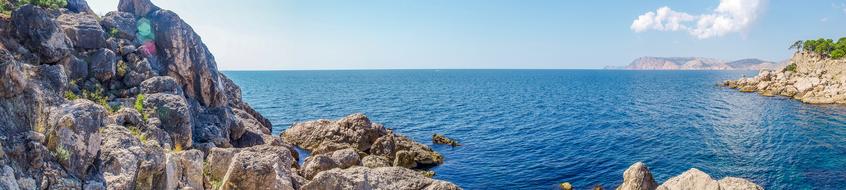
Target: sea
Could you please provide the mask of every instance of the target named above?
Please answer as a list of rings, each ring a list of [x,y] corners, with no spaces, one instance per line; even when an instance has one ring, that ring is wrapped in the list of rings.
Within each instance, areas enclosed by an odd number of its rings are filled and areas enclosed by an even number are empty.
[[[241,86],[244,100],[273,123],[273,134],[279,134],[294,123],[324,118],[334,120],[353,113],[364,113],[373,121],[430,146],[445,157],[445,163],[434,168],[435,178],[452,182],[466,189],[556,189],[561,182],[569,182],[577,189],[587,189],[599,185],[607,189],[614,189],[622,182],[624,170],[636,162],[645,162],[659,184],[692,168],[697,168],[715,179],[732,176],[749,179],[767,189],[846,189],[846,106],[805,104],[785,97],[767,97],[752,93],[745,93],[719,86],[722,81],[755,75],[757,71],[629,71],[607,70],[345,70],[341,71],[228,71],[223,73]],[[444,134],[459,141],[464,146],[454,147],[433,144],[430,137],[435,133]]]

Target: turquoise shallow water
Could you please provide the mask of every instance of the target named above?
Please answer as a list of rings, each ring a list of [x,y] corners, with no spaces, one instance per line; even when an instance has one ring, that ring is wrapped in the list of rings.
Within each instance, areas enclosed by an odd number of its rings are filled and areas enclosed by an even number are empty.
[[[717,86],[720,81],[755,73],[727,71],[617,71],[595,70],[375,70],[371,71],[304,71],[224,72],[242,87],[244,99],[273,122],[276,135],[295,122],[323,118],[336,119],[355,112],[364,112],[373,120],[431,146],[431,133],[444,133],[462,142],[464,146],[453,148],[446,146],[432,145],[447,158],[444,164],[435,168],[436,178],[451,181],[467,189],[554,189],[557,183],[568,181],[581,190],[601,183],[606,189],[613,189],[621,182],[623,171],[634,162],[643,161],[648,165],[659,183],[692,167],[699,168],[717,179],[727,176],[736,176],[750,179],[768,189],[846,189],[846,106],[810,105],[779,97],[765,97],[755,94],[743,93]]]

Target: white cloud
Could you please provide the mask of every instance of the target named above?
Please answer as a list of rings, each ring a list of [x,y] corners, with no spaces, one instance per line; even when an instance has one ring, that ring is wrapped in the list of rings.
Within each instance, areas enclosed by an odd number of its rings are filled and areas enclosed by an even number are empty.
[[[721,0],[717,8],[710,13],[693,16],[684,12],[676,12],[665,6],[660,8],[655,12],[648,12],[638,17],[631,25],[631,29],[636,32],[643,32],[651,29],[659,31],[676,31],[683,30],[700,39],[723,36],[730,33],[744,31],[757,19],[765,3],[764,0]],[[691,24],[695,21],[695,27]]]
[[[675,31],[684,29],[688,28],[680,23],[684,22],[691,21],[695,19],[694,17],[686,13],[672,11],[669,7],[664,6],[658,9],[654,12],[649,12],[645,14],[638,17],[638,19],[633,22],[630,28],[636,32],[642,32],[651,29],[662,31]]]

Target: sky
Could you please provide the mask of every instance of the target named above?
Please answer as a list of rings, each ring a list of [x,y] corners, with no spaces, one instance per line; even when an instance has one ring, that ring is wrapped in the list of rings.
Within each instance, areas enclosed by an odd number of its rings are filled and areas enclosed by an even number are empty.
[[[216,58],[219,70],[320,70],[343,69],[594,69],[624,65],[641,56],[694,56],[732,60],[750,58],[778,61],[789,59],[793,51],[786,49],[795,40],[846,37],[846,0],[707,0],[689,1],[667,0],[614,1],[504,0],[258,0],[241,1],[220,0],[151,0],[159,6],[174,11],[195,29]],[[89,5],[100,15],[116,10],[118,0],[88,0]]]

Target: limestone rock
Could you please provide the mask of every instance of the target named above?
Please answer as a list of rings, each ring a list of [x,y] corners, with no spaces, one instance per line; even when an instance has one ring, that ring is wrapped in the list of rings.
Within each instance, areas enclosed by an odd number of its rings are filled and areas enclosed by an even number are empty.
[[[120,126],[112,125],[103,129],[103,140],[101,144],[102,150],[99,156],[101,163],[100,169],[103,173],[103,176],[106,181],[107,189],[141,189],[164,188],[164,184],[159,183],[153,184],[153,179],[160,179],[156,182],[164,181],[165,157],[161,147],[147,145],[141,141],[141,136],[134,136],[127,128]]]
[[[154,12],[151,19],[155,29],[156,37],[155,42],[160,57],[159,61],[168,69],[167,75],[173,77],[183,88],[186,97],[198,100],[202,105],[210,107],[220,107],[227,103],[219,76],[214,58],[200,38],[187,23],[186,23],[177,15],[170,11],[163,10]],[[143,2],[149,0],[132,0],[135,2]]]
[[[70,11],[77,13],[82,13],[95,14],[90,8],[88,4],[85,0],[67,0],[67,9]]]
[[[74,56],[68,56],[59,63],[63,65],[67,72],[68,76],[73,80],[83,80],[87,78],[89,74],[88,71],[89,67],[87,62]]]
[[[22,67],[20,63],[12,61],[8,62],[4,61],[3,63],[0,63],[0,98],[7,98],[15,96],[23,92],[24,88],[27,83],[27,76],[24,72]]]
[[[727,177],[717,181],[720,185],[721,190],[763,190],[763,188],[756,184],[748,180],[740,178],[732,177]]]
[[[192,145],[192,133],[191,114],[186,101],[182,96],[170,94],[158,93],[154,94],[146,94],[143,104],[148,115],[152,117],[158,118],[161,122],[160,128],[167,132],[172,139],[174,148],[178,147],[182,149],[189,149]]]
[[[172,77],[164,76],[159,77],[153,77],[146,80],[141,83],[141,92],[145,94],[149,94],[162,93],[176,95],[182,95],[181,89],[178,83]]]
[[[203,174],[204,169],[203,162],[203,153],[198,150],[190,150],[186,151],[176,152],[167,154],[166,159],[165,176],[166,174],[166,189],[204,189],[203,182]]]
[[[57,153],[60,163],[73,175],[79,178],[84,177],[87,170],[93,163],[100,149],[100,145],[101,137],[99,133],[99,128],[104,127],[106,123],[106,110],[101,106],[87,100],[80,99],[62,107],[57,113],[51,116],[51,126],[48,137],[48,144],[53,151]]]
[[[323,120],[311,121],[302,123],[298,123],[287,129],[282,135],[288,142],[299,146],[307,150],[315,150],[319,145],[325,141],[341,144],[348,144],[355,148],[363,151],[367,151],[376,139],[386,134],[386,130],[382,125],[374,124],[363,114],[353,114],[336,121]]]
[[[301,172],[302,176],[307,179],[311,179],[320,172],[336,168],[340,168],[342,169],[352,167],[350,166],[360,165],[360,158],[358,154],[355,149],[349,148],[348,149],[340,150],[327,154],[314,155],[309,157],[304,161],[303,166]]]
[[[135,38],[137,32],[137,28],[135,16],[131,13],[127,12],[112,11],[103,16],[101,23],[103,29],[104,29],[111,35],[115,35],[112,37],[116,37],[131,40]]]
[[[284,189],[294,190],[294,179],[295,174],[291,171],[291,167],[295,162],[288,149],[280,146],[262,145],[253,147],[244,148],[233,157],[226,174],[223,179],[221,189],[227,190],[230,189]]]
[[[69,38],[73,42],[73,46],[77,48],[90,49],[104,48],[106,45],[105,32],[98,22],[95,15],[86,13],[71,13],[60,15],[57,20],[64,32]]]
[[[346,169],[334,169],[320,173],[312,180],[304,185],[301,189],[305,190],[320,189],[440,189],[445,190],[462,189],[457,186],[450,183],[432,179],[424,176],[412,170],[399,167],[383,167],[377,168],[353,167]]]
[[[368,155],[369,156],[365,156],[362,160],[362,165],[365,167],[371,168],[384,167],[388,167],[392,166],[392,162],[390,161],[386,158],[382,156]]]
[[[713,179],[707,174],[695,168],[693,168],[678,176],[672,177],[661,185],[656,188],[659,190],[760,190],[764,189],[752,182],[745,179],[731,177],[727,177],[718,181]]]
[[[135,14],[135,16],[139,17],[143,17],[147,16],[152,12],[159,10],[160,8],[156,6],[148,0],[120,0],[118,4],[118,10],[122,12],[127,12]]]
[[[645,164],[641,162],[637,162],[631,166],[624,172],[623,176],[623,183],[615,189],[617,190],[654,190],[658,186],[654,180],[651,173]]]
[[[32,5],[24,5],[12,13],[12,22],[15,27],[15,30],[18,37],[27,48],[38,55],[41,59],[42,63],[56,63],[62,59],[70,53],[72,44],[66,35],[61,29],[53,20],[50,14],[42,8]]]
[[[108,81],[115,77],[116,73],[116,56],[114,52],[108,49],[102,48],[88,54],[89,66],[89,76],[97,79],[102,82]]]
[[[459,146],[461,146],[457,141],[449,138],[441,134],[433,134],[432,139],[433,143],[438,144],[444,144],[449,145],[454,147]]]

